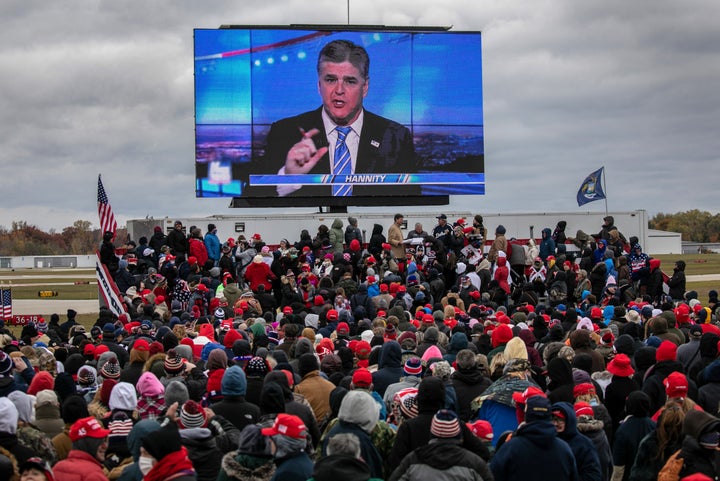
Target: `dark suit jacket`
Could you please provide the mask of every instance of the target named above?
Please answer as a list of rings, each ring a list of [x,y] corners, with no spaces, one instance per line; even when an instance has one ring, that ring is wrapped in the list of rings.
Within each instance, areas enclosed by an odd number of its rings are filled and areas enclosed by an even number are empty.
[[[365,110],[355,169],[355,174],[372,173],[417,173],[417,167],[412,134],[407,128],[398,123],[374,114]],[[327,136],[322,119],[322,107],[296,116],[283,119],[273,124],[267,137],[266,148],[263,166],[265,173],[276,173],[285,163],[287,153],[294,144],[301,140],[301,128],[307,132],[316,127],[320,132],[312,138],[318,150],[323,147],[334,148],[328,145]],[[371,186],[354,185],[353,196],[366,195],[412,195],[420,194],[419,186],[397,186],[391,185]],[[299,196],[329,196],[331,192],[330,186],[305,186],[290,195]],[[314,174],[330,174],[329,154],[326,154],[309,173]]]

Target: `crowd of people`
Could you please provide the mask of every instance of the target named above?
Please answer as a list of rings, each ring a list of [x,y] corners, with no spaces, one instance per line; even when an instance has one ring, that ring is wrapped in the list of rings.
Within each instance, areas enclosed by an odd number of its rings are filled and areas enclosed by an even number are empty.
[[[397,213],[386,231],[377,223],[366,243],[354,217],[320,226],[314,236],[304,229],[297,241],[266,245],[260,234],[221,241],[215,225],[185,229],[180,221],[168,235],[156,227],[153,236],[115,248],[112,232],[105,235],[99,256],[114,278],[125,306],[120,316],[103,307],[91,329],[77,322],[74,310],[24,326],[19,337],[0,327],[0,479],[43,480],[348,480],[511,480],[530,479],[603,481],[673,479],[718,480],[720,448],[720,333],[717,291],[704,300],[686,289],[683,261],[676,262],[672,276],[663,274],[659,261],[645,254],[636,238],[625,239],[607,216],[599,233],[565,236],[566,222],[543,229],[540,241],[511,238],[500,224],[491,240],[480,215],[451,222],[442,213],[429,234],[420,223],[404,235],[405,217]]]

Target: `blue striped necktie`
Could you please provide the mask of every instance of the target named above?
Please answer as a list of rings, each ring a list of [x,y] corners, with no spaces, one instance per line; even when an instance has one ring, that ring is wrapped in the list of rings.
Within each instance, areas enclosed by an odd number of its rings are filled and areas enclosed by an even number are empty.
[[[342,127],[338,126],[336,129],[338,137],[335,147],[333,171],[332,173],[336,178],[352,174],[352,168],[350,152],[346,144],[346,136],[353,129],[350,127]],[[332,190],[332,196],[348,196],[352,195],[352,184],[342,184],[340,185],[333,185]]]

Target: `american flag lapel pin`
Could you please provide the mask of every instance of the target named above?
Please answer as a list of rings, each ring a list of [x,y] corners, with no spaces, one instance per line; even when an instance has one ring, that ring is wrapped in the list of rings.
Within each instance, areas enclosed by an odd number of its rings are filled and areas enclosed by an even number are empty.
[[[380,144],[379,141],[375,140],[371,140],[370,144],[374,147],[377,148],[379,148]]]

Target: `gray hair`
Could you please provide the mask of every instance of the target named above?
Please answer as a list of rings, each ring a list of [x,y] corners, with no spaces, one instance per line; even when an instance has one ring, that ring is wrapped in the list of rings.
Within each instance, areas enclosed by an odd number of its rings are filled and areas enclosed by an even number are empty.
[[[327,444],[326,451],[328,456],[335,454],[343,454],[352,456],[359,459],[361,455],[361,448],[359,439],[355,434],[349,433],[340,433],[330,438]]]

